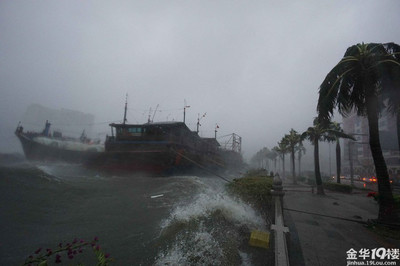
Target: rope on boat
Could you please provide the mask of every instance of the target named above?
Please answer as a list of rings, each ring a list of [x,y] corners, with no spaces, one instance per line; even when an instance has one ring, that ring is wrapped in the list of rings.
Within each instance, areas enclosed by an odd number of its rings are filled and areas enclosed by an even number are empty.
[[[185,159],[192,163],[201,168],[207,172],[220,178],[228,183],[233,182],[215,172],[210,170],[206,167],[195,161],[191,159],[182,153],[179,152],[171,148],[172,151],[181,156]]]

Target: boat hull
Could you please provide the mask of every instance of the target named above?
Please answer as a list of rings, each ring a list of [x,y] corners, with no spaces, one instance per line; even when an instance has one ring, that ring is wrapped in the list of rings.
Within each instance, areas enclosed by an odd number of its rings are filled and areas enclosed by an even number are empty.
[[[22,133],[18,134],[16,134],[20,141],[26,158],[29,160],[52,162],[61,161],[61,162],[78,163],[80,164],[85,163],[99,155],[102,152],[96,151],[68,150],[61,148],[56,145],[46,145],[35,141],[33,137],[27,135]]]
[[[152,150],[128,151],[108,151],[100,154],[96,157],[89,161],[86,165],[91,168],[116,173],[144,173],[152,175],[162,175],[160,176],[183,174],[191,174],[199,172],[215,170],[221,167],[212,163],[198,154],[184,150],[176,150],[172,148],[166,147]]]
[[[223,152],[218,149],[219,143],[214,139],[202,139],[197,134],[192,132],[182,123],[127,125],[111,125],[116,128],[117,136],[107,137],[106,142],[102,145],[80,139],[76,139],[52,135],[45,130],[41,133],[23,132],[22,127],[18,127],[15,133],[19,139],[27,159],[39,161],[57,161],[82,164],[86,167],[101,171],[106,171],[112,173],[144,173],[154,175],[163,175],[219,173],[233,166],[237,167],[241,164],[234,154]]]

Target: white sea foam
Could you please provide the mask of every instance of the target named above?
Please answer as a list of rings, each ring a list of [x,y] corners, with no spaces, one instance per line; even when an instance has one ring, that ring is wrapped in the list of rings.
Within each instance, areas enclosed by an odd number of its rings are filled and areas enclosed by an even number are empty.
[[[266,224],[263,218],[251,207],[238,199],[234,199],[225,193],[214,193],[216,192],[208,188],[208,190],[198,195],[193,202],[183,206],[178,206],[173,210],[168,219],[166,219],[161,225],[162,230],[175,222],[185,222],[202,217],[208,217],[216,211],[220,211],[224,217],[234,223],[247,226],[251,229],[257,229],[262,230],[266,228]]]
[[[241,261],[241,265],[252,265],[251,256],[244,252],[237,249],[244,240],[241,232],[242,228],[248,228],[243,232],[254,230],[265,230],[267,226],[265,221],[253,208],[242,201],[234,198],[230,196],[220,188],[210,187],[202,181],[198,179],[192,180],[197,182],[201,192],[188,203],[189,204],[176,206],[171,212],[169,217],[161,223],[161,231],[167,234],[173,232],[175,236],[166,248],[159,252],[154,265],[218,265],[232,262],[235,264]]]
[[[251,260],[251,256],[250,258],[249,254],[246,253],[239,250],[239,253],[242,263],[241,265],[244,266],[250,266],[252,265]]]
[[[223,251],[220,247],[218,241],[214,238],[210,232],[207,232],[205,228],[201,225],[198,232],[192,237],[184,239],[177,238],[171,247],[167,252],[159,254],[159,255],[154,265],[214,265],[219,264],[220,260],[223,256]]]
[[[54,169],[52,167],[45,165],[37,165],[36,167],[44,173],[46,175],[40,175],[44,178],[49,181],[55,181],[59,182],[62,180],[54,173]]]
[[[57,163],[59,162],[55,163],[37,164],[36,167],[55,180],[58,181],[86,180],[91,179],[101,179],[101,177],[95,174],[95,173],[83,168],[80,164]]]

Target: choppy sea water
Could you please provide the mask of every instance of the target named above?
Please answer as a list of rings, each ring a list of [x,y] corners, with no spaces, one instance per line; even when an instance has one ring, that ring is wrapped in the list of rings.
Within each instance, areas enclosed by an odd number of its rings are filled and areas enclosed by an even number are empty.
[[[71,241],[75,238],[91,240],[97,235],[101,247],[114,258],[114,265],[273,265],[273,258],[265,250],[248,246],[249,235],[252,230],[266,231],[268,226],[263,218],[250,206],[228,194],[225,190],[225,181],[215,177],[195,176],[148,177],[141,175],[113,176],[88,170],[78,165],[62,164],[50,164],[21,162],[16,164],[0,166],[0,265],[21,265],[28,256],[38,248],[55,247],[58,243]],[[83,262],[90,261],[89,255],[82,255]],[[78,256],[72,263],[79,262]],[[68,264],[73,261],[64,261]]]

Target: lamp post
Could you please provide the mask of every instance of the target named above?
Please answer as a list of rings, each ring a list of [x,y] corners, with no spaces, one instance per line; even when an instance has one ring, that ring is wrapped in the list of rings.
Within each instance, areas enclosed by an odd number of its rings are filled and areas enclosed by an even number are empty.
[[[354,142],[353,142],[349,140],[349,159],[350,175],[351,184],[352,186],[354,185],[353,168],[353,163],[352,152],[353,154],[352,149],[352,145],[354,145]]]
[[[349,148],[349,158],[350,176],[351,184],[353,187],[354,183],[354,179],[353,164],[353,153],[352,148],[354,144],[370,144],[367,142],[358,142],[349,140],[349,144],[348,142]],[[350,134],[353,135],[367,136],[367,134]]]
[[[329,177],[331,178],[332,177],[331,168],[331,143],[330,142],[328,143],[329,147]],[[340,177],[339,178],[340,180]]]

